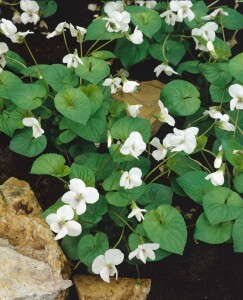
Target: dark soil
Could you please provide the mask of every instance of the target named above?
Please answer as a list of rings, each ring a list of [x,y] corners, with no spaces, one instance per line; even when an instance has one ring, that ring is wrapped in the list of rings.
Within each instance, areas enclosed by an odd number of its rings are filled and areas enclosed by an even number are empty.
[[[195,203],[189,200],[176,198],[172,204],[180,206],[184,214],[195,208],[196,212],[192,219],[187,221],[189,228],[189,233],[187,245],[183,256],[172,255],[157,263],[149,263],[139,267],[141,278],[152,278],[152,288],[148,299],[152,300],[198,300],[202,299],[219,300],[239,300],[243,298],[242,294],[243,274],[243,255],[234,253],[233,248],[231,244],[216,245],[209,245],[201,242],[197,244],[193,239],[194,224],[200,211]],[[38,176],[29,174],[34,159],[26,158],[10,151],[8,147],[9,143],[9,138],[0,133],[0,185],[11,176],[28,181],[43,209],[51,205],[62,195],[64,190],[63,184],[54,178],[47,176]],[[90,1],[76,0],[70,1],[58,1],[58,10],[56,14],[46,20],[50,31],[54,30],[57,24],[63,21],[72,22],[72,24],[86,27],[92,18],[93,13],[87,11],[87,5]],[[37,59],[38,63],[61,63],[63,56],[67,54],[63,42],[62,37],[56,37],[47,41],[44,35],[39,35],[28,36],[28,41]],[[153,66],[148,62],[144,67],[142,71],[135,68],[130,71],[134,79],[146,80],[150,79],[148,73],[153,74]],[[120,277],[137,277],[137,272],[135,266],[124,266],[118,267]],[[20,53],[32,65],[32,61],[23,45],[16,45],[8,43],[10,49]],[[85,266],[80,266],[77,271],[84,274],[88,273]],[[9,18],[8,12],[3,9],[1,17]],[[73,49],[78,46],[70,40],[70,48]],[[70,299],[75,300],[76,298],[74,291]]]

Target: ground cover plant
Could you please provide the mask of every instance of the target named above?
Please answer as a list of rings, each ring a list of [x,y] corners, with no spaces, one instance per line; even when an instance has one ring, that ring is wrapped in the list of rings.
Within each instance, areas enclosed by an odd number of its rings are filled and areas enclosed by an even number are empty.
[[[67,191],[42,215],[56,234],[55,239],[62,239],[62,246],[69,257],[86,265],[90,271],[100,276],[109,283],[109,276],[118,275],[118,265],[124,261],[136,265],[150,261],[158,261],[173,253],[182,255],[187,239],[187,226],[180,212],[172,204],[173,194],[189,197],[202,207],[202,212],[195,225],[194,239],[212,244],[232,243],[235,252],[242,252],[243,245],[242,236],[243,150],[242,141],[243,119],[242,52],[232,57],[231,50],[237,40],[238,32],[242,27],[243,16],[235,9],[219,5],[220,1],[207,5],[202,1],[139,1],[128,3],[111,1],[106,3],[99,13],[99,17],[86,28],[63,22],[47,35],[47,40],[62,34],[68,51],[62,63],[53,65],[38,65],[28,43],[28,31],[20,33],[11,21],[1,18],[0,31],[8,42],[0,42],[1,65],[0,82],[1,112],[0,130],[11,137],[10,150],[29,157],[37,157],[30,172],[34,174],[48,174],[64,182]],[[162,72],[172,77],[162,90],[158,102],[161,111],[155,117],[161,122],[170,125],[172,129],[159,138],[151,136],[149,121],[138,117],[141,107],[113,101],[111,94],[136,92],[140,84],[126,72],[133,65],[149,61],[157,61],[153,77],[160,77]],[[36,1],[20,1],[22,13],[19,17],[22,23],[37,23],[45,14]],[[23,58],[11,50],[11,43],[25,43],[36,65],[27,66]],[[69,33],[77,42],[77,47],[70,50],[66,37]],[[48,143],[56,145],[57,153],[43,153]],[[119,59],[124,69],[116,71],[110,63]],[[49,7],[53,1],[47,1],[43,7]],[[90,45],[84,53],[85,42]]]

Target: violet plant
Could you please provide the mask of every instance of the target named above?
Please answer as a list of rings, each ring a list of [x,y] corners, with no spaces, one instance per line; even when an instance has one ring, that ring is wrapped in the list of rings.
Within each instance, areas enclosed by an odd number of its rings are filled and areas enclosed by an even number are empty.
[[[56,26],[55,30],[47,35],[47,40],[63,34],[67,50],[62,63],[52,65],[38,64],[27,42],[29,31],[19,32],[13,22],[2,18],[0,22],[0,33],[9,39],[9,43],[0,42],[0,130],[11,138],[10,149],[24,156],[37,157],[30,172],[34,174],[53,176],[62,181],[68,190],[64,195],[57,195],[58,201],[42,215],[56,234],[55,240],[62,239],[62,247],[70,259],[82,261],[93,273],[98,274],[108,283],[110,276],[119,276],[116,266],[125,261],[136,265],[150,261],[158,261],[172,254],[182,255],[187,239],[187,226],[182,214],[172,205],[173,195],[188,197],[196,202],[202,213],[196,221],[194,239],[211,244],[232,243],[235,252],[243,252],[243,67],[243,53],[232,56],[231,48],[237,43],[238,32],[243,26],[243,17],[235,7],[220,6],[220,0],[208,5],[202,1],[106,1],[99,15],[87,28],[62,22]],[[151,136],[150,120],[138,117],[143,106],[117,102],[111,97],[116,93],[135,93],[139,91],[140,83],[129,78],[128,68],[148,60],[157,61],[153,76],[159,77],[163,74],[173,77],[161,90],[156,119],[172,127],[169,133],[161,136]],[[39,6],[44,1],[20,0],[20,19],[22,23],[38,23],[41,17]],[[25,43],[35,64],[28,67],[23,58],[10,50],[12,43]],[[56,145],[57,153],[42,153],[51,140]],[[65,34],[70,34],[77,42],[77,49],[70,49]],[[116,72],[110,64],[110,60],[119,60],[124,69]],[[91,46],[84,53],[84,45],[92,42]],[[183,125],[178,125],[178,117],[183,117]],[[95,10],[97,6],[89,4],[89,8]],[[65,162],[67,154],[70,166]]]

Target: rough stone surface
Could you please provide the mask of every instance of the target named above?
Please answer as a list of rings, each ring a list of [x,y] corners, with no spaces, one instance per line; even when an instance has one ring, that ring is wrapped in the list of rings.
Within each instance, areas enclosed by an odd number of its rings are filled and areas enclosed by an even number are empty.
[[[115,281],[115,278],[111,278],[111,282],[109,283],[104,282],[99,276],[76,275],[73,279],[76,289],[78,294],[79,300],[146,300],[150,290],[151,284],[151,279],[140,279],[140,285],[137,285],[137,280],[129,278],[121,278]]]
[[[140,86],[140,90],[136,91],[133,93],[127,93],[129,94],[118,92],[112,96],[114,99],[120,102],[126,102],[132,105],[138,104],[142,104],[144,106],[140,110],[140,114],[137,116],[139,117],[147,119],[151,121],[151,125],[152,135],[156,134],[156,133],[161,127],[162,123],[157,120],[153,115],[159,113],[160,109],[158,103],[159,98],[160,100],[160,93],[162,86],[163,88],[163,83],[157,80],[152,80],[145,82],[141,82]]]
[[[40,215],[42,211],[29,185],[25,181],[21,181],[15,178],[10,178],[4,184],[0,186],[0,300],[22,299],[45,300],[64,299],[65,295],[65,289],[72,284],[70,280],[65,280],[68,278],[70,271],[66,258],[58,244],[54,239],[49,227]]]

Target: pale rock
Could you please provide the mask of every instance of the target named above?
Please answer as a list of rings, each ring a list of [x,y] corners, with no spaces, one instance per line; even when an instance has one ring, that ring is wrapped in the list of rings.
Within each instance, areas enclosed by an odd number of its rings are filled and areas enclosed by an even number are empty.
[[[104,282],[101,278],[97,276],[81,275],[76,275],[73,279],[76,289],[78,294],[79,300],[146,300],[150,290],[151,286],[151,279],[140,279],[140,283],[141,284],[137,285],[137,279],[127,278],[120,278],[117,280],[114,278],[110,278],[110,283]]]
[[[160,128],[162,123],[152,116],[160,113],[160,109],[158,103],[159,98],[160,100],[160,93],[162,88],[164,84],[157,80],[150,80],[152,81],[142,82],[141,81],[139,90],[132,93],[127,94],[120,91],[112,95],[113,99],[120,102],[126,102],[131,105],[140,104],[144,106],[140,108],[140,113],[138,117],[147,119],[151,121],[151,127],[152,135],[155,135]]]
[[[15,178],[10,178],[4,184],[0,186],[0,299],[7,300],[27,299],[40,300],[60,300],[65,298],[65,289],[72,285],[71,281],[67,280],[70,273],[70,269],[67,260],[58,244],[54,239],[48,225],[41,216],[42,211],[29,185],[25,181],[21,181]]]

